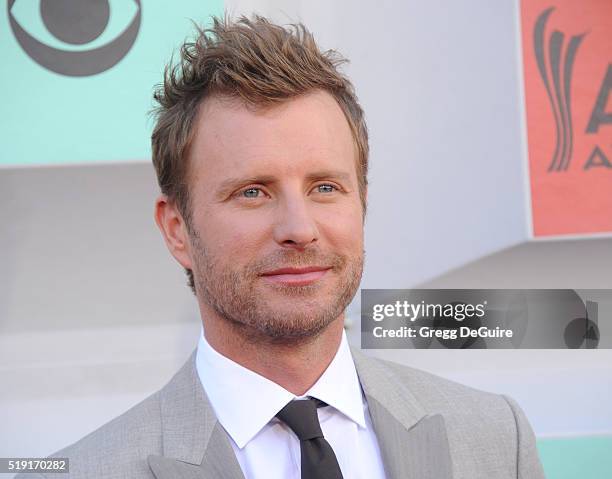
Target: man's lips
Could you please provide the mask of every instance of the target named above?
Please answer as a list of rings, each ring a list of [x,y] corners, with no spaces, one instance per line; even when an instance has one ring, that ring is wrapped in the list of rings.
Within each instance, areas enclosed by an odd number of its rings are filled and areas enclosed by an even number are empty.
[[[276,283],[280,283],[292,285],[304,285],[312,283],[323,277],[331,267],[323,266],[310,266],[312,267],[298,268],[282,268],[264,273],[261,275],[267,280]]]

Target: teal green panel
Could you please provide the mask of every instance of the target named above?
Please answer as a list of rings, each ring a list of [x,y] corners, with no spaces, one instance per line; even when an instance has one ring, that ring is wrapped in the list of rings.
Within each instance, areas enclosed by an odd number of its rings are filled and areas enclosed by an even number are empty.
[[[537,443],[538,449],[545,471],[546,479],[612,479],[612,436],[603,436],[601,437],[583,437],[538,439]]]
[[[32,60],[17,41],[10,25],[7,1],[0,6],[0,43],[2,47],[0,73],[0,97],[1,101],[0,136],[2,147],[0,154],[0,165],[47,164],[116,161],[149,158],[152,121],[148,115],[153,105],[152,94],[154,86],[161,81],[164,66],[185,38],[192,38],[194,30],[191,20],[208,24],[211,14],[219,15],[223,13],[223,0],[192,0],[154,1],[142,0],[140,29],[132,47],[122,59],[108,70],[89,76],[67,76],[50,71]],[[89,43],[81,45],[66,43],[56,37],[41,19],[40,0],[16,0],[11,10],[13,17],[27,33],[42,43],[59,50],[68,51],[90,50],[106,45],[123,32],[138,12],[138,4],[133,0],[109,0],[110,14],[106,27],[98,37]]]

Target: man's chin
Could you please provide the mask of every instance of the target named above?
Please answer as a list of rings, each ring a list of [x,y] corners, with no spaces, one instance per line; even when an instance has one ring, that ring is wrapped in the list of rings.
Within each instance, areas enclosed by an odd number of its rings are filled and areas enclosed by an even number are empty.
[[[293,295],[290,299],[284,293],[279,293],[279,297],[268,296],[268,300],[264,302],[258,301],[256,308],[256,314],[247,320],[250,327],[271,338],[282,339],[314,337],[320,333],[342,314],[343,310],[332,302],[330,296],[319,294],[314,296],[308,295]]]
[[[283,343],[290,344],[307,341],[314,339],[326,330],[337,318],[321,316],[315,316],[295,315],[295,308],[284,316],[282,312],[276,310],[272,315],[252,326],[256,331],[255,335],[251,334],[250,339],[257,340],[254,336],[258,336],[260,340],[281,344]]]

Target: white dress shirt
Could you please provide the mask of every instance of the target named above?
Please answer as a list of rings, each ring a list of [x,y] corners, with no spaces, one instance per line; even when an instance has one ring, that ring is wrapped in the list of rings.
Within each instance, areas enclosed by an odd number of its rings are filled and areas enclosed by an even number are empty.
[[[309,396],[322,400],[330,406],[316,409],[324,436],[334,451],[344,478],[376,479],[385,477],[382,459],[365,398],[362,391],[344,331],[340,346],[333,360],[318,381],[302,396],[296,396],[279,385],[225,357],[212,348],[201,333],[197,349],[196,366],[199,377],[219,421],[227,432],[241,468],[246,479],[300,479],[300,447],[298,439],[288,426],[274,416],[293,399]]]

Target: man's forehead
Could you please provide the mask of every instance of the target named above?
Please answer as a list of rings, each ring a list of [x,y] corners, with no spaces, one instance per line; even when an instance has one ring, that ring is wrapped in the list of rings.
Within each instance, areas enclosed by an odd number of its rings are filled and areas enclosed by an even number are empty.
[[[239,132],[244,139],[256,139],[264,132],[273,134],[272,128],[282,129],[284,133],[292,132],[301,133],[313,133],[324,139],[328,137],[332,138],[332,133],[342,132],[351,134],[349,124],[341,108],[334,97],[326,91],[317,90],[270,104],[261,106],[248,104],[239,98],[232,97],[225,95],[214,95],[204,100],[200,106],[194,125],[196,137],[206,138],[210,136],[222,138],[224,133]],[[249,129],[240,129],[244,126],[249,126]]]
[[[237,175],[288,174],[313,174],[317,171],[330,170],[342,170],[349,175],[354,167],[356,149],[350,128],[342,111],[332,96],[325,92],[316,92],[303,97],[293,98],[274,106],[263,109],[248,108],[240,100],[224,97],[212,97],[203,103],[194,127],[196,131],[190,152],[190,160],[197,170],[201,166],[209,174],[216,172],[227,178]]]

